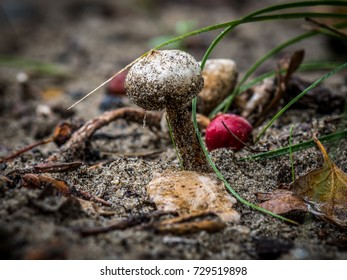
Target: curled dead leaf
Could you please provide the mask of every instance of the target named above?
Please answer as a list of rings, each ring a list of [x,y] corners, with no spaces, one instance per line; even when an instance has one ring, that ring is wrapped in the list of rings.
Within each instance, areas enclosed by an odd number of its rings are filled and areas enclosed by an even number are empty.
[[[227,192],[223,183],[211,175],[209,174],[190,171],[181,171],[167,170],[162,173],[155,176],[153,180],[147,185],[147,191],[151,200],[156,204],[158,210],[165,211],[176,211],[180,216],[185,215],[196,215],[209,212],[215,213],[224,222],[238,222],[241,216],[231,207],[236,203],[236,199],[230,196]]]

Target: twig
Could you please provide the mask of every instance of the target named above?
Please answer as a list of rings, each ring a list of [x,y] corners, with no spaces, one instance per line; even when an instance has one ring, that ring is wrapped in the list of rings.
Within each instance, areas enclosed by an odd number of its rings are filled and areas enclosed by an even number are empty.
[[[53,142],[57,145],[60,146],[67,142],[66,141],[71,137],[73,131],[76,130],[76,126],[73,125],[67,122],[63,122],[58,124],[55,128],[51,137],[30,145],[18,151],[13,154],[2,159],[0,159],[0,164],[13,159],[22,154],[38,146],[46,144]]]
[[[67,197],[72,195],[87,200],[98,202],[106,206],[111,206],[112,204],[99,197],[93,195],[85,191],[79,190],[73,187],[70,187],[66,182],[49,177],[48,176],[32,174],[29,173],[22,176],[23,183],[22,184],[23,187],[32,188],[40,188],[50,186],[56,189],[63,195]]]
[[[85,191],[76,189],[73,189],[72,192],[75,195],[79,197],[85,199],[83,200],[88,200],[101,203],[103,205],[108,207],[112,206],[112,204],[97,196],[95,196]]]
[[[135,216],[130,217],[127,219],[115,222],[108,225],[107,226],[95,227],[80,229],[79,232],[82,236],[96,235],[98,234],[105,233],[116,230],[122,230],[139,225],[144,223],[147,224],[151,222],[152,218],[156,218],[165,215],[174,214],[172,215],[177,215],[177,213],[176,212],[168,211],[156,211],[158,212],[151,213],[147,213]]]
[[[6,174],[6,177],[9,177],[22,176],[29,173],[35,173],[33,174],[44,173],[58,173],[67,172],[76,169],[83,164],[82,163],[77,161],[75,162],[58,162],[40,163],[33,166],[33,167],[21,169],[16,169]]]
[[[36,173],[45,173],[64,172],[69,171],[77,168],[81,166],[82,164],[82,162],[76,161],[77,162],[73,162],[65,163],[66,162],[60,163],[41,163],[37,164],[33,167],[33,171]]]
[[[43,145],[49,143],[53,141],[53,138],[47,138],[49,139],[45,139],[33,144],[27,146],[21,149],[13,154],[1,159],[0,160],[0,164],[8,161],[13,159],[22,154],[38,146]]]
[[[146,123],[149,127],[156,128],[160,129],[160,122],[162,114],[157,112],[148,112],[142,109],[129,107],[125,107],[112,111],[108,111],[84,124],[80,129],[76,131],[66,143],[62,146],[58,152],[49,157],[48,161],[69,161],[77,158],[79,159],[83,159],[87,148],[88,141],[93,134],[99,129],[118,119],[125,119],[125,120],[139,123],[143,123],[143,120],[146,116]]]

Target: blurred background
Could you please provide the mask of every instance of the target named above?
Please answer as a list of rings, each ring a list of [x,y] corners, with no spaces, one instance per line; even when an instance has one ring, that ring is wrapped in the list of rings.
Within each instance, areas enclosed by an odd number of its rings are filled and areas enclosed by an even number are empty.
[[[47,1],[43,0],[1,0],[0,5],[0,94],[12,97],[24,79],[29,79],[31,86],[39,88],[40,96],[48,102],[58,99],[67,107],[126,65],[151,48],[161,42],[192,30],[206,26],[233,20],[255,10],[273,4],[278,4],[282,1],[266,0],[261,1],[251,0],[236,1],[218,0],[169,1],[139,0],[74,0]],[[225,38],[212,53],[210,57],[231,58],[235,60],[241,73],[245,72],[254,62],[271,49],[282,42],[307,31],[307,24],[302,20],[284,21],[248,24],[239,27]],[[346,54],[322,35],[293,46],[269,61],[261,68],[260,72],[275,69],[277,60],[287,52],[302,48],[306,50],[306,61],[319,60],[342,60]],[[208,47],[221,30],[217,30],[192,37],[168,47],[183,49],[191,53],[200,60]],[[83,104],[75,109],[89,118],[98,113],[98,105],[103,95],[99,93],[84,102],[87,108]],[[5,109],[7,103],[4,101],[1,107]]]

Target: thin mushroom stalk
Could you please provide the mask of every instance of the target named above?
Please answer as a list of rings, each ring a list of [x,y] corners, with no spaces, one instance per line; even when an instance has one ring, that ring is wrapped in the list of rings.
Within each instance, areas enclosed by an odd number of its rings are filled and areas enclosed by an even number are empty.
[[[196,137],[195,130],[191,119],[191,115],[186,105],[190,101],[197,96],[203,87],[204,83],[199,63],[189,54],[185,52],[177,50],[162,50],[158,51],[154,51],[145,57],[141,59],[131,67],[125,81],[125,89],[130,99],[136,104],[146,110],[161,110],[166,109],[169,123],[177,149],[182,160],[184,169],[195,171],[210,171],[209,165]]]

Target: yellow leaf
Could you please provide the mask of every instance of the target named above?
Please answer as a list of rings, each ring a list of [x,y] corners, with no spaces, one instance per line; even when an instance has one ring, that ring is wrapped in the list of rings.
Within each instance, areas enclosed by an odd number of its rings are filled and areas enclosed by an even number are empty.
[[[220,217],[223,222],[238,222],[240,217],[240,216],[232,207],[236,202],[235,198],[231,197],[227,192],[223,183],[211,175],[204,173],[199,173],[191,171],[181,171],[167,170],[162,173],[157,175],[147,186],[147,191],[151,200],[156,204],[158,210],[167,211],[176,211],[180,216],[185,215],[196,215],[210,212],[214,213]]]

